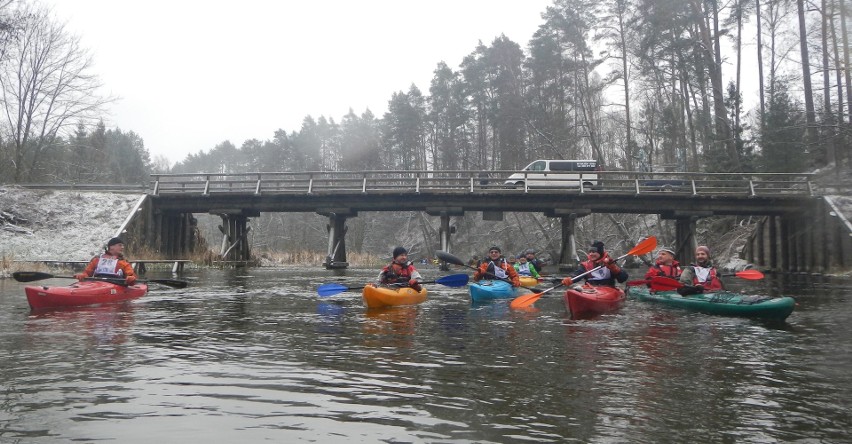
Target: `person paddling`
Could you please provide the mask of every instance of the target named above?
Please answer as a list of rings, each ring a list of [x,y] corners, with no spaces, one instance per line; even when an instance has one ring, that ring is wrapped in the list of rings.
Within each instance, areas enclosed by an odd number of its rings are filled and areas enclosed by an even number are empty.
[[[645,279],[648,280],[658,276],[667,277],[675,279],[679,278],[682,274],[682,270],[679,263],[675,258],[675,254],[673,250],[666,248],[661,248],[658,252],[656,260],[654,265],[650,267],[648,271],[645,275]]]
[[[420,282],[422,282],[422,277],[409,260],[408,262],[407,251],[404,247],[398,246],[391,251],[393,257],[391,263],[383,268],[379,274],[375,286],[397,284],[410,287],[419,293],[422,289]]]
[[[524,255],[518,255],[517,262],[513,265],[518,274],[521,276],[533,277],[538,279],[540,276],[535,267],[532,263],[528,262],[527,259]]]
[[[684,285],[677,290],[679,294],[684,295],[703,293],[705,291],[715,291],[724,290],[724,286],[719,278],[718,273],[710,258],[710,249],[706,246],[697,246],[695,253],[695,263],[685,268],[682,273],[679,280]]]
[[[502,256],[500,248],[496,246],[492,246],[489,250],[488,257],[480,265],[478,270],[474,273],[473,280],[477,282],[483,279],[497,279],[510,281],[513,287],[520,287],[520,278],[514,267],[508,264]]]
[[[587,261],[582,262],[578,268],[571,277],[563,278],[562,285],[569,286],[574,283],[573,278],[596,268],[601,266],[601,268],[591,273],[587,274],[583,277],[588,284],[599,286],[615,286],[615,282],[624,283],[628,278],[628,273],[618,266],[605,250],[603,241],[595,240],[591,245],[587,253],[588,257]]]
[[[74,277],[81,281],[89,277],[99,277],[120,279],[124,279],[126,285],[132,285],[136,282],[137,278],[132,266],[123,256],[124,242],[119,238],[116,237],[109,240],[104,253],[93,258],[86,267],[83,272],[76,274]]]

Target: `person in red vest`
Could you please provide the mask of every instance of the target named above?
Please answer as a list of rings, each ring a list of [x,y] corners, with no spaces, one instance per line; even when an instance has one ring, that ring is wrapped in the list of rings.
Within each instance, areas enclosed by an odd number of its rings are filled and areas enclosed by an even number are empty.
[[[376,286],[382,285],[399,284],[410,287],[416,291],[420,292],[422,288],[420,282],[422,282],[422,277],[409,260],[408,262],[407,251],[404,247],[398,246],[392,252],[393,259],[391,263],[382,269],[377,279]]]
[[[695,251],[695,263],[685,268],[682,273],[679,280],[684,286],[678,289],[678,294],[685,295],[715,291],[724,290],[723,284],[719,278],[719,274],[713,264],[710,258],[710,249],[706,246],[698,246]]]
[[[678,279],[682,273],[679,263],[675,258],[675,254],[673,250],[666,248],[661,248],[658,252],[655,264],[651,266],[645,276],[646,281],[656,276],[660,276]]]
[[[132,266],[123,256],[124,242],[119,238],[116,237],[109,240],[104,253],[93,258],[86,267],[83,272],[75,275],[78,280],[83,280],[88,277],[98,277],[123,279],[127,285],[132,285],[136,282],[137,278]]]
[[[477,282],[483,279],[497,279],[510,281],[513,287],[520,287],[520,278],[514,266],[510,265],[502,256],[500,248],[496,246],[492,246],[489,250],[488,257],[480,265],[477,271],[474,273],[473,280]]]
[[[596,270],[582,278],[589,284],[599,286],[615,286],[616,281],[622,283],[628,279],[628,273],[619,267],[606,251],[603,241],[595,240],[591,245],[587,252],[588,260],[581,263],[578,268],[571,277],[567,277],[562,280],[562,285],[569,286],[574,283],[574,278],[589,271]]]

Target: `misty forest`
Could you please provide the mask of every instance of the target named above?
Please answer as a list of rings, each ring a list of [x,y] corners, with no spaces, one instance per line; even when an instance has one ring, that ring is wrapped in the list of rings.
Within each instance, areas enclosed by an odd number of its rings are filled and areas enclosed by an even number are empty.
[[[389,92],[386,113],[351,109],[341,117],[305,115],[300,128],[271,128],[268,135],[235,143],[227,140],[173,164],[163,157],[151,158],[142,133],[106,125],[109,106],[118,99],[105,95],[89,50],[47,8],[35,2],[0,0],[0,184],[71,183],[150,184],[150,174],[297,171],[427,170],[514,170],[536,159],[594,159],[608,171],[795,172],[848,169],[850,158],[852,85],[849,68],[850,6],[843,0],[556,0],[542,14],[540,26],[528,42],[515,42],[502,35],[479,43],[461,60],[437,61],[430,84]],[[501,245],[506,254],[534,248],[546,259],[554,260],[560,246],[560,223],[541,214],[507,213],[502,222],[484,222],[477,213],[454,218],[453,247],[459,255],[483,254],[490,244]],[[395,244],[412,249],[412,259],[433,255],[438,243],[438,219],[419,213],[362,213],[348,221],[347,245],[350,251],[386,258]],[[300,251],[326,252],[326,219],[318,215],[274,213],[252,220],[251,244],[255,254]],[[656,234],[663,244],[672,242],[672,228],[655,216],[595,215],[583,218],[577,225],[579,249],[598,238],[621,254],[643,236]],[[714,217],[700,221],[698,237],[729,256],[736,255],[753,221],[748,218]],[[745,95],[759,99],[746,107],[741,86],[746,78],[760,88]],[[204,225],[205,235],[216,243],[215,218]]]

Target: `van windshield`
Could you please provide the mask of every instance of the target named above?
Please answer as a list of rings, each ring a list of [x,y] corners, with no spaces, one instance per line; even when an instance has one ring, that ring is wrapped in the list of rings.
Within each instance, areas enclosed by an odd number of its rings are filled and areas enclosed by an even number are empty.
[[[535,161],[526,167],[525,170],[530,171],[544,171],[546,167],[546,162],[542,161]]]

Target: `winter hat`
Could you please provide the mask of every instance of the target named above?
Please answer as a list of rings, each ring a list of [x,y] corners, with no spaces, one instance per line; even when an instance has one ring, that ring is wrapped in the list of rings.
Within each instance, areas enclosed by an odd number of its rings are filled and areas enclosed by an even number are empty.
[[[499,252],[501,252],[501,249],[497,246],[491,246],[488,251],[490,252],[495,250]]]
[[[604,253],[604,244],[602,241],[596,240],[590,245],[589,251],[595,250],[596,251],[601,255],[605,254]]]
[[[659,249],[659,252],[666,252],[672,255],[673,256],[675,256],[675,252],[672,249],[664,247]]]
[[[710,250],[707,246],[701,245],[703,246],[699,246],[696,248],[696,252],[700,251],[704,251],[707,255],[708,257],[711,256]]]
[[[407,254],[407,250],[403,247],[401,246],[397,246],[399,247],[394,248],[392,254],[392,256],[394,259],[399,256],[403,254]]]
[[[124,243],[121,238],[115,237],[109,240],[107,244],[107,247],[110,247],[117,244],[124,244]]]

